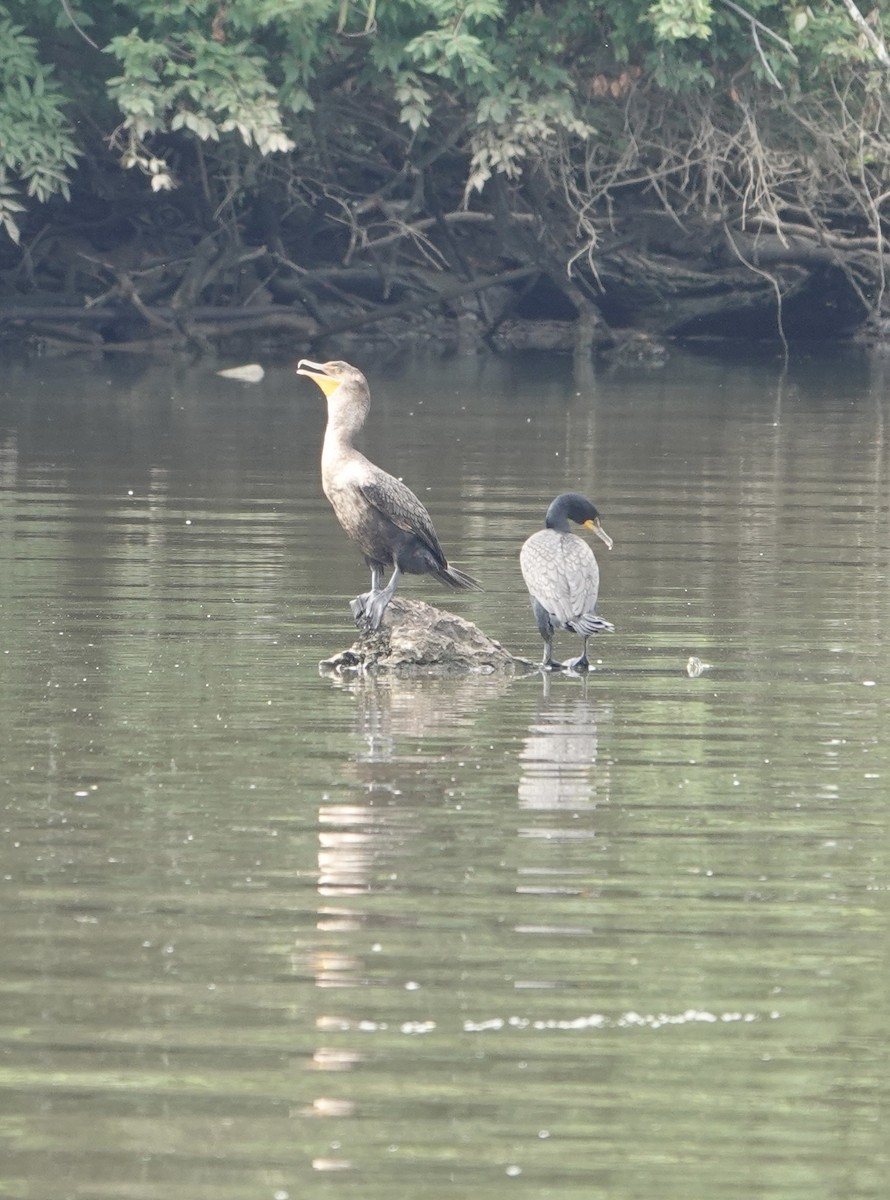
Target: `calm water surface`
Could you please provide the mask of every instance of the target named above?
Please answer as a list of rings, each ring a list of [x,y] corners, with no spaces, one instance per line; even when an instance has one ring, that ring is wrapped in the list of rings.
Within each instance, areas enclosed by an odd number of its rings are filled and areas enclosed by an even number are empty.
[[[0,399],[0,1196],[31,1200],[292,1200],[303,1197],[607,1200],[884,1200],[890,1099],[890,760],[888,368],[883,360],[837,351],[783,363],[750,352],[733,360],[676,354],[662,370],[578,371],[564,358],[363,364],[376,390],[366,447],[426,500],[450,558],[485,582],[485,593],[454,595],[413,579],[405,591],[460,610],[517,653],[537,658],[541,649],[518,571],[517,550],[559,490],[580,489],[596,500],[616,548],[597,547],[603,573],[600,610],[619,630],[595,642],[597,669],[587,678],[363,680],[325,678],[317,663],[353,640],[347,601],[367,585],[365,568],[337,528],[318,485],[324,402],[316,387],[280,366],[254,388],[217,379],[211,366],[79,359],[5,364]],[[712,665],[696,679],[685,673],[690,654]]]

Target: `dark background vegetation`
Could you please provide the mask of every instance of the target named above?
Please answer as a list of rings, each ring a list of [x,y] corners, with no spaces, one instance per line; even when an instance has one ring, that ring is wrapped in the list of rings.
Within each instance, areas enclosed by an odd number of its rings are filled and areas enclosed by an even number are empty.
[[[583,351],[629,344],[641,353],[670,337],[826,338],[882,334],[884,224],[890,177],[887,99],[890,64],[882,29],[883,0],[868,10],[846,0],[807,4],[725,0],[341,0],[90,0],[0,0],[0,331],[80,345],[207,344],[243,333],[321,344],[332,335],[432,339],[449,346],[553,345]]]

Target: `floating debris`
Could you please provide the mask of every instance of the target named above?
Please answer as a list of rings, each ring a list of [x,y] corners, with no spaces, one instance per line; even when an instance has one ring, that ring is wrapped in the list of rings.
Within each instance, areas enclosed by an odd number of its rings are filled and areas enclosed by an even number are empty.
[[[705,671],[711,669],[711,664],[704,662],[696,656],[690,656],[686,664],[686,672],[690,678],[697,678]]]
[[[219,376],[249,383],[256,383],[261,381],[264,377],[264,368],[259,364],[246,364],[248,365],[239,366],[217,371]]]

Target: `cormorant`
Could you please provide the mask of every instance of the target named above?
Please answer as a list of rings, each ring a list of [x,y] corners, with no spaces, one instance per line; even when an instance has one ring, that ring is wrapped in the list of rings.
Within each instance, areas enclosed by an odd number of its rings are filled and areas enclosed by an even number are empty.
[[[370,405],[370,392],[365,376],[355,367],[342,361],[319,363],[304,358],[298,362],[297,373],[310,377],[327,397],[328,417],[321,458],[322,487],[344,531],[359,547],[371,572],[371,590],[350,602],[356,625],[375,631],[403,573],[430,574],[450,588],[482,590],[478,581],[448,563],[426,508],[406,485],[374,464],[354,447],[353,440],[364,424]],[[389,583],[383,587],[383,570],[391,564],[394,568]]]
[[[577,493],[565,493],[556,497],[550,505],[545,518],[545,528],[530,536],[521,549],[520,564],[540,633],[545,645],[542,667],[546,669],[588,669],[587,642],[593,633],[614,631],[614,626],[595,613],[599,582],[599,568],[591,547],[580,537],[569,531],[569,520],[591,529],[611,549],[613,541],[602,527],[598,511],[586,497]],[[552,642],[556,629],[565,629],[581,634],[583,641],[581,656],[563,664],[552,660]]]

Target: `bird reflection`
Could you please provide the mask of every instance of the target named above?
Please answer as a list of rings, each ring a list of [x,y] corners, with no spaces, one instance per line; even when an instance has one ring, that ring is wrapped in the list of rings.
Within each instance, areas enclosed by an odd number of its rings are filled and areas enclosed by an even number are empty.
[[[398,875],[398,859],[406,853],[410,856],[415,840],[417,816],[410,806],[398,802],[408,762],[414,772],[430,753],[424,744],[439,732],[452,734],[460,725],[472,726],[475,709],[508,689],[510,680],[493,677],[453,680],[424,678],[415,680],[389,676],[345,678],[337,675],[333,683],[355,697],[354,748],[342,765],[337,784],[349,790],[349,802],[325,801],[318,809],[318,894],[327,900],[368,895],[379,881]],[[352,898],[347,907],[326,904],[318,914],[318,927],[329,932],[357,929],[365,917]],[[317,976],[324,986],[351,985],[343,963],[326,964]]]
[[[588,698],[586,678],[578,685],[563,675],[552,688],[550,676],[545,676],[543,693],[530,720],[519,757],[521,772],[518,790],[519,807],[527,816],[518,826],[517,893],[538,898],[576,896],[590,891],[590,855],[584,850],[574,854],[570,847],[600,836],[603,819],[601,810],[610,793],[611,777],[609,763],[599,761],[599,730],[613,718],[611,704]],[[516,932],[568,932],[554,913],[543,920],[539,913],[530,924],[517,924]]]
[[[519,786],[520,806],[527,809],[553,810],[592,807],[608,792],[609,773],[597,768],[598,728],[603,719],[611,716],[611,705],[588,699],[586,681],[579,697],[577,688],[559,687],[557,697],[552,697],[551,678],[545,675],[542,701],[529,727],[520,756],[522,771]]]
[[[472,729],[479,708],[506,693],[512,682],[507,678],[492,676],[455,679],[407,679],[394,676],[333,676],[332,683],[355,700],[352,746],[343,759],[330,793],[318,807],[317,893],[316,934],[310,963],[316,988],[330,1000],[338,989],[341,1005],[316,1014],[316,1030],[321,1042],[312,1053],[311,1070],[324,1075],[331,1085],[300,1112],[305,1116],[340,1119],[354,1115],[355,1106],[344,1080],[333,1087],[336,1073],[350,1072],[363,1061],[362,1051],[330,1043],[329,1038],[360,1027],[365,1033],[376,1025],[372,1018],[349,1016],[362,1006],[361,993],[350,1001],[342,989],[359,990],[380,979],[372,961],[376,942],[368,951],[355,952],[356,945],[367,946],[367,930],[380,922],[380,909],[364,903],[362,898],[379,897],[400,875],[401,859],[416,856],[421,820],[408,798],[400,800],[408,766],[413,777],[430,756],[439,757],[436,738],[453,738],[455,729]],[[314,1158],[314,1170],[349,1169],[349,1159]],[[388,912],[388,924],[412,925],[417,918],[409,909]]]

